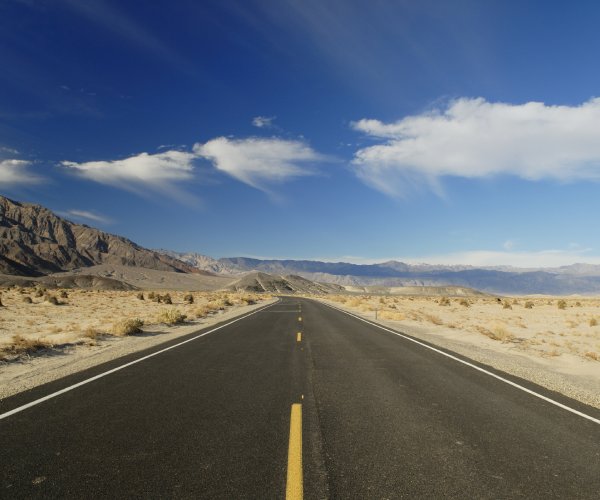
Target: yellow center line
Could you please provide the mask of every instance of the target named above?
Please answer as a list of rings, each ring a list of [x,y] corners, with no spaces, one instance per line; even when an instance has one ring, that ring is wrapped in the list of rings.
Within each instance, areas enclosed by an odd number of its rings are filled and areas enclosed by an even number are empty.
[[[300,321],[302,321],[302,317],[300,315],[298,318],[298,321],[302,322]]]
[[[302,457],[302,404],[292,404],[291,408],[289,444],[288,453],[288,461],[286,491],[286,500],[303,500],[303,480]]]
[[[301,342],[302,338],[302,334],[303,333],[299,332],[297,334],[297,342]]]

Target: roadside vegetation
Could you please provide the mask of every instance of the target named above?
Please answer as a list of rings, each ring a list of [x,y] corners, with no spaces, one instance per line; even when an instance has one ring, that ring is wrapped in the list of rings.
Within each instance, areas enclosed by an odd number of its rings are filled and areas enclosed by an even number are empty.
[[[527,297],[499,298],[488,296],[449,297],[350,295],[330,295],[325,299],[368,318],[391,322],[397,328],[414,327],[448,336],[460,336],[465,339],[481,336],[505,346],[547,358],[553,358],[564,355],[592,361],[600,361],[600,329],[597,324],[600,313],[600,298],[569,298]]]
[[[47,290],[41,287],[31,288],[14,287],[1,290],[0,337],[0,361],[15,360],[75,345],[95,346],[100,342],[122,337],[139,335],[146,331],[168,333],[174,325],[198,325],[199,329],[206,319],[232,309],[258,303],[272,297],[267,295],[232,292],[189,292],[155,290],[151,291],[99,291],[75,289],[71,290]]]

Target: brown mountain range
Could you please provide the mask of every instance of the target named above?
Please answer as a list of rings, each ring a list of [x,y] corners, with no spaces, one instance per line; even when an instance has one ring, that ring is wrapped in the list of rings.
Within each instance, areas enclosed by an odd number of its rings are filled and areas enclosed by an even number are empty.
[[[58,216],[48,209],[36,204],[20,203],[0,196],[0,273],[27,276],[38,276],[102,264],[110,264],[141,267],[159,270],[212,275],[212,273],[200,270],[172,257],[146,249],[123,237],[114,235],[80,224],[76,224]]]

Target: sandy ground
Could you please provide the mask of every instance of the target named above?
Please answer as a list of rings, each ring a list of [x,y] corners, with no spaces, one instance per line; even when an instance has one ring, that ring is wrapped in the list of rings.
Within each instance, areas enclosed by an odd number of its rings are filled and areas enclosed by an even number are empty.
[[[66,290],[67,297],[60,297],[60,291],[47,291],[63,303],[55,306],[43,297],[36,297],[33,289],[2,290],[0,298],[3,304],[0,310],[0,399],[133,352],[147,348],[251,311],[276,300],[269,296],[220,292],[193,292],[194,304],[184,302],[185,292],[157,291],[163,296],[168,292],[173,304],[158,303],[149,299],[146,291],[144,301],[138,298],[138,292]],[[143,333],[128,335],[118,333],[121,322],[128,319],[140,319],[144,322]],[[174,325],[165,324],[164,313],[174,311],[187,315],[185,323]],[[47,346],[35,352],[35,347],[18,350],[14,346],[30,346],[38,343]],[[31,298],[32,303],[25,302],[25,297]]]
[[[480,362],[528,380],[600,409],[600,298],[514,297],[499,302],[494,298],[388,297],[370,296],[331,296],[323,301],[373,320],[377,309],[378,322],[458,353]]]

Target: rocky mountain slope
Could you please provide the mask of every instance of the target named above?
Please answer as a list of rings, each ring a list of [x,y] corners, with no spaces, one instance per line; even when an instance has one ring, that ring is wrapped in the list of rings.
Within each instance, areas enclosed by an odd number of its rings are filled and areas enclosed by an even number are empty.
[[[87,226],[73,223],[56,215],[51,211],[39,205],[15,202],[0,195],[0,273],[13,275],[36,276],[106,263],[111,264],[133,266],[167,271],[207,273],[174,258],[146,249],[125,238],[100,231]]]

